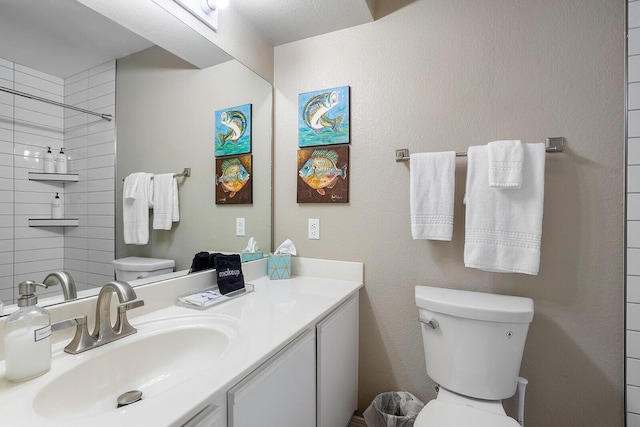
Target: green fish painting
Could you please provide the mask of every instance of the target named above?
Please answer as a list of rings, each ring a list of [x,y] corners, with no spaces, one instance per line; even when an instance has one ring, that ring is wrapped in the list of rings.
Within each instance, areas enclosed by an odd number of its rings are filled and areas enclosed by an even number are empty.
[[[235,110],[222,112],[221,123],[229,129],[226,133],[219,133],[218,136],[220,142],[220,146],[223,147],[227,142],[236,143],[244,135],[247,125],[247,120],[245,116],[241,111]]]
[[[298,113],[299,147],[305,147],[349,143],[350,125],[350,86],[344,86],[299,94],[298,101]]]
[[[333,91],[314,96],[308,100],[303,109],[303,119],[306,125],[312,130],[317,133],[326,128],[336,132],[338,131],[343,117],[342,114],[332,118],[327,115],[328,112],[339,103],[338,93]]]

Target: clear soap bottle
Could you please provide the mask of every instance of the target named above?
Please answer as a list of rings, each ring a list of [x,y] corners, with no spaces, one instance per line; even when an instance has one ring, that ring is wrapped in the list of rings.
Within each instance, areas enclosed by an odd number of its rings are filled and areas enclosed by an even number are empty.
[[[48,287],[46,285],[27,280],[19,284],[19,291],[21,295],[17,303],[19,309],[6,319],[4,340],[6,365],[6,379],[10,381],[23,381],[36,377],[45,373],[50,369],[52,356],[50,339],[51,331],[50,315],[48,311],[35,305],[37,301],[35,294],[36,286]]]

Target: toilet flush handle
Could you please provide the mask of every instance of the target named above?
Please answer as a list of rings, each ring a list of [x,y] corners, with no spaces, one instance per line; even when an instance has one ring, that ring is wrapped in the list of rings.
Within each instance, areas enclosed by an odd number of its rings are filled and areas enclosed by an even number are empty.
[[[438,322],[434,319],[428,321],[421,318],[419,318],[419,321],[424,324],[428,326],[430,328],[436,330],[439,326]]]

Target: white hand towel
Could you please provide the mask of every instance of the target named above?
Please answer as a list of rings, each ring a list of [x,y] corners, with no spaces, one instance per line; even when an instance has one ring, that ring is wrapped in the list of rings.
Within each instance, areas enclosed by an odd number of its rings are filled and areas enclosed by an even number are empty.
[[[488,150],[486,146],[471,146],[468,151],[468,165],[465,200],[466,206],[466,221],[464,258],[465,266],[495,272],[509,272],[536,275],[539,270],[544,191],[545,144],[524,144],[523,180],[521,189],[517,191],[506,191],[488,186]]]
[[[123,188],[123,220],[124,240],[125,244],[130,244],[143,245],[148,243],[149,235],[149,208],[151,201],[153,189],[151,185],[153,174],[140,172],[133,173],[126,177]]]
[[[522,171],[524,155],[524,149],[520,140],[491,141],[488,145],[489,177],[488,182],[491,187],[497,187],[505,189],[520,189],[522,184]]]
[[[179,207],[177,182],[172,173],[155,175],[154,180],[154,195],[153,204],[154,208],[153,217],[153,229],[160,230],[171,230],[173,222],[179,221]]]
[[[455,175],[455,151],[428,153],[419,153],[410,155],[410,198],[411,228],[413,239],[445,240],[449,242],[452,238],[453,226]]]

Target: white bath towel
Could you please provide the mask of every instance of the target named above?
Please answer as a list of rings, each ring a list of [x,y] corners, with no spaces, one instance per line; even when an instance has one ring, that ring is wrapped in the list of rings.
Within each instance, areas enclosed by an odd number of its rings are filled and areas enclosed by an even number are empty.
[[[179,222],[179,204],[177,182],[172,172],[165,174],[157,174],[154,178],[153,219],[153,229],[160,230],[171,230],[172,226],[172,222]]]
[[[486,146],[469,147],[465,202],[466,206],[466,221],[464,257],[465,266],[495,272],[509,272],[536,275],[539,271],[544,191],[545,144],[524,144],[523,185],[518,191],[506,191],[488,186],[488,155]]]
[[[410,159],[410,212],[411,228],[413,239],[448,240],[452,239],[454,212],[455,166],[455,151],[448,152],[424,153],[411,154]]]
[[[506,189],[520,189],[522,184],[522,173],[524,154],[524,149],[520,140],[504,140],[490,142],[488,145],[489,177],[488,181],[490,186]]]
[[[149,209],[153,194],[152,181],[153,174],[140,172],[133,173],[126,177],[123,188],[123,220],[124,240],[125,244],[130,244],[143,245],[148,243],[149,235]]]

